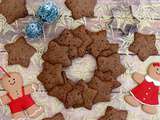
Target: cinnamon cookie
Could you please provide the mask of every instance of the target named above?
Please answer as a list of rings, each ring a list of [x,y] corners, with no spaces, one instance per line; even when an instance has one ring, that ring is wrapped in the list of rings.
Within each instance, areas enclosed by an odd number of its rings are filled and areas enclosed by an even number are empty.
[[[109,49],[105,50],[100,53],[100,56],[103,56],[107,57],[113,54],[118,54],[119,45],[117,44],[109,44]]]
[[[83,17],[94,17],[94,9],[97,2],[97,0],[66,0],[65,3],[68,8],[72,11],[72,15],[74,19],[79,19]]]
[[[110,71],[113,77],[116,78],[120,75],[125,72],[125,68],[123,66],[120,61],[120,56],[118,54],[114,54],[112,55],[107,57],[103,57],[103,56],[98,57],[97,63],[98,65],[98,69],[103,72],[107,72]]]
[[[43,57],[43,60],[48,62],[52,64],[62,64],[62,66],[66,66],[64,67],[71,65],[71,62],[68,56],[68,48],[64,46],[61,46],[54,41],[51,41],[49,44],[49,46],[47,52],[43,54],[42,59]]]
[[[31,57],[33,56],[36,51],[36,49],[27,43],[24,37],[19,37],[16,41],[16,42],[9,44],[7,44],[4,46],[6,50],[8,53],[8,63],[9,65],[13,65],[18,64],[24,67],[28,67],[29,66]]]
[[[26,0],[2,0],[0,3],[0,14],[1,14],[6,17],[7,21],[9,24],[14,22],[16,20],[20,18],[26,17],[28,14],[28,12],[26,6]]]
[[[94,100],[98,92],[98,91],[89,87],[88,87],[87,83],[83,82],[85,81],[80,81],[78,84],[78,86],[82,88],[82,94],[84,102],[84,107],[88,109],[91,109],[93,104],[94,104]]]
[[[134,42],[130,45],[129,50],[134,53],[137,54],[140,59],[140,60],[144,61],[150,56],[158,54],[158,51],[155,45],[156,39],[155,35],[151,34],[153,35],[146,35],[141,33],[137,33],[137,31],[134,35]]]
[[[53,88],[53,89],[48,92],[49,95],[52,96],[57,97],[61,102],[65,103],[66,106],[66,104],[67,94],[71,91],[72,91],[73,88],[72,85],[68,82],[62,85],[58,85]]]
[[[60,45],[65,46],[69,48],[69,58],[72,59],[73,59],[79,56],[78,53],[78,49],[82,44],[82,40],[77,37],[73,35],[71,31],[66,29],[67,30],[64,30],[58,39],[55,40],[60,44]]]
[[[82,94],[80,89],[74,88],[72,91],[67,94],[66,106],[68,107],[72,107],[75,108],[83,106],[84,103]]]
[[[110,101],[110,99],[111,95],[110,95],[113,88],[113,83],[110,81],[103,81],[101,80],[97,77],[93,77],[91,81],[88,83],[89,87],[90,87],[98,91],[98,92],[95,98],[94,103],[102,102],[109,101]]]
[[[44,86],[47,90],[48,91],[49,91],[53,88],[58,85],[60,85],[64,84],[64,81],[62,75],[62,66],[61,64],[57,64],[53,65],[47,62],[46,62],[44,63],[43,64],[43,69],[42,71],[37,78],[42,82]]]
[[[109,44],[109,43],[106,39],[106,31],[102,31],[98,32],[88,32],[93,41],[93,43],[88,47],[90,48],[88,48],[91,53],[94,57],[97,57],[102,51],[107,50],[108,50],[110,45]]]
[[[79,48],[78,52],[80,57],[84,56],[86,53],[87,49],[89,46],[89,44],[90,46],[93,41],[91,37],[89,36],[85,27],[86,26],[81,25],[83,26],[80,26],[77,28],[73,30],[72,31],[73,34],[78,37],[82,40],[82,44]]]
[[[99,120],[127,120],[127,111],[125,110],[118,110],[110,106],[108,106],[106,110],[105,115],[98,119]]]
[[[98,70],[96,70],[95,75],[97,77],[103,81],[109,81],[113,82],[113,88],[117,88],[121,86],[121,83],[118,81],[113,77],[111,72],[110,71],[106,72],[102,72]]]

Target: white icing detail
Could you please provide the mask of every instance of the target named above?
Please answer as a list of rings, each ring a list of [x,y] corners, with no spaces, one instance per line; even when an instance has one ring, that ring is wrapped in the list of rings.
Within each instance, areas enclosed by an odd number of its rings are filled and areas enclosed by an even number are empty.
[[[146,75],[145,78],[145,80],[149,82],[153,82],[155,86],[160,86],[160,82],[159,81],[152,78],[148,75]],[[151,89],[150,87],[149,89]]]

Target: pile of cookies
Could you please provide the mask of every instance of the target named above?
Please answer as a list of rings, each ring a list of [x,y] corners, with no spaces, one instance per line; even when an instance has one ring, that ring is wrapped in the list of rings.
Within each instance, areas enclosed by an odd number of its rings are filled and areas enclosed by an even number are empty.
[[[48,50],[44,53],[42,57],[44,61],[43,66],[43,71],[39,74],[38,78],[44,86],[50,96],[56,97],[62,102],[63,102],[65,107],[67,108],[71,107],[75,108],[80,107],[84,107],[91,110],[93,104],[95,104],[99,102],[103,102],[110,101],[112,89],[119,87],[121,84],[115,79],[119,76],[125,72],[125,68],[123,66],[120,61],[120,57],[118,53],[118,44],[113,44],[109,43],[106,39],[106,31],[95,32],[91,32],[84,27],[86,26],[81,26],[73,30],[65,29],[60,35],[60,36],[50,42],[48,46]],[[68,79],[63,71],[64,68],[73,65],[71,61],[75,58],[82,57],[86,54],[90,54],[96,58],[97,64],[97,68],[94,75],[91,80],[87,83],[82,80],[75,84],[72,80]]]

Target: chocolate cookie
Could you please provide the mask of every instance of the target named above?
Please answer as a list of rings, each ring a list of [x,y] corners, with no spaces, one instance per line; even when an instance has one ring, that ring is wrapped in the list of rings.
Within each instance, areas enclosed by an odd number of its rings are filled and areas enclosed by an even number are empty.
[[[110,96],[111,98],[110,94],[112,91],[113,87],[113,83],[110,81],[103,81],[101,80],[97,77],[93,77],[91,81],[88,83],[89,87],[90,87],[98,91],[98,92],[94,100],[94,103],[103,102],[110,101]]]
[[[110,42],[109,47],[109,49],[107,50],[102,51],[100,54],[100,56],[104,56],[107,57],[114,54],[118,54],[119,45],[117,44],[111,44]]]
[[[73,30],[72,31],[73,34],[78,37],[82,40],[82,44],[79,49],[78,52],[80,57],[81,55],[81,57],[84,56],[86,53],[86,51],[88,47],[93,41],[90,36],[89,36],[85,27],[86,26],[81,25],[83,26],[79,26],[77,29]]]
[[[114,78],[113,77],[111,72],[110,71],[106,72],[102,72],[98,70],[96,70],[95,75],[97,77],[103,81],[109,81],[113,82],[113,88],[117,88],[121,86],[121,83]]]
[[[69,48],[69,58],[73,59],[79,56],[78,53],[78,49],[81,45],[82,43],[81,39],[77,38],[79,37],[74,36],[70,30],[66,29],[67,30],[64,30],[60,36],[57,40],[57,41],[60,45],[65,46]]]
[[[158,54],[158,51],[155,45],[156,39],[155,35],[151,34],[153,35],[146,35],[141,33],[137,33],[137,31],[134,35],[134,42],[130,45],[129,50],[134,53],[137,54],[140,59],[140,60],[145,61],[149,56],[153,55]]]
[[[65,120],[62,113],[59,113],[50,118],[46,118],[42,120]]]
[[[9,24],[12,23],[19,18],[22,18],[27,16],[28,14],[28,12],[26,6],[26,0],[2,0],[0,3],[0,14],[1,14],[6,17],[7,21]]]
[[[68,8],[72,11],[72,15],[74,19],[79,19],[83,17],[93,17],[94,15],[94,9],[97,2],[97,0],[66,0],[65,3]]]
[[[47,52],[43,54],[42,59],[43,57],[43,60],[48,62],[52,64],[63,64],[61,65],[66,67],[72,64],[71,63],[71,62],[68,56],[68,48],[64,46],[60,46],[60,45],[53,41],[52,40],[49,44],[49,46]]]
[[[103,72],[107,72],[110,71],[111,72],[113,77],[116,78],[120,75],[125,72],[125,68],[123,66],[120,61],[120,56],[118,54],[114,54],[112,55],[107,57],[103,57],[103,56],[98,57],[97,63],[98,65],[98,69]]]
[[[57,97],[60,101],[64,103],[65,106],[66,104],[67,94],[71,91],[72,91],[73,88],[71,84],[69,83],[64,83],[66,84],[56,86],[51,90],[47,93],[51,96]]]
[[[94,100],[97,94],[97,90],[93,89],[87,86],[89,85],[82,80],[78,82],[76,88],[80,90],[83,98],[84,104],[83,106],[88,109],[91,109],[93,104],[94,104]]]
[[[43,65],[43,69],[42,71],[37,78],[42,82],[44,86],[47,90],[48,91],[49,91],[53,88],[58,85],[60,85],[64,84],[64,81],[62,75],[62,66],[61,64],[57,64],[53,65],[47,62],[44,62]]]
[[[99,32],[88,32],[90,36],[93,40],[94,42],[90,45],[88,49],[89,49],[90,53],[95,57],[97,57],[102,51],[110,49],[109,48],[109,44],[107,43],[109,43],[106,39],[106,31],[101,31]]]
[[[93,104],[94,104],[94,100],[97,94],[97,90],[90,88],[88,86],[84,81],[80,81],[78,85],[83,87],[83,93],[82,94],[84,102],[84,107],[88,109],[91,109]]]
[[[24,37],[19,37],[16,41],[16,42],[9,44],[7,44],[4,46],[6,50],[8,53],[8,64],[11,65],[18,64],[24,67],[28,67],[29,66],[31,57],[33,56],[36,51],[36,49],[27,43]]]
[[[72,91],[67,94],[66,106],[69,107],[77,108],[78,107],[82,107],[84,103],[82,94],[80,89],[74,88]]]
[[[97,120],[127,120],[127,114],[128,114],[126,110],[118,110],[110,106],[108,107],[107,108],[105,113],[106,114]]]

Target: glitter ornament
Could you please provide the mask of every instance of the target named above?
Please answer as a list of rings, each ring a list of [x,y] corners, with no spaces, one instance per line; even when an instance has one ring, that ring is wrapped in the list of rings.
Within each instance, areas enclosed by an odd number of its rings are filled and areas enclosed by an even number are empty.
[[[45,3],[39,7],[39,8],[36,15],[41,19],[41,21],[49,23],[55,22],[59,16],[59,8],[51,2],[47,2]]]
[[[43,24],[41,22],[37,21],[34,21],[28,24],[27,25],[25,29],[26,35],[30,38],[36,38],[40,37],[43,33]]]

